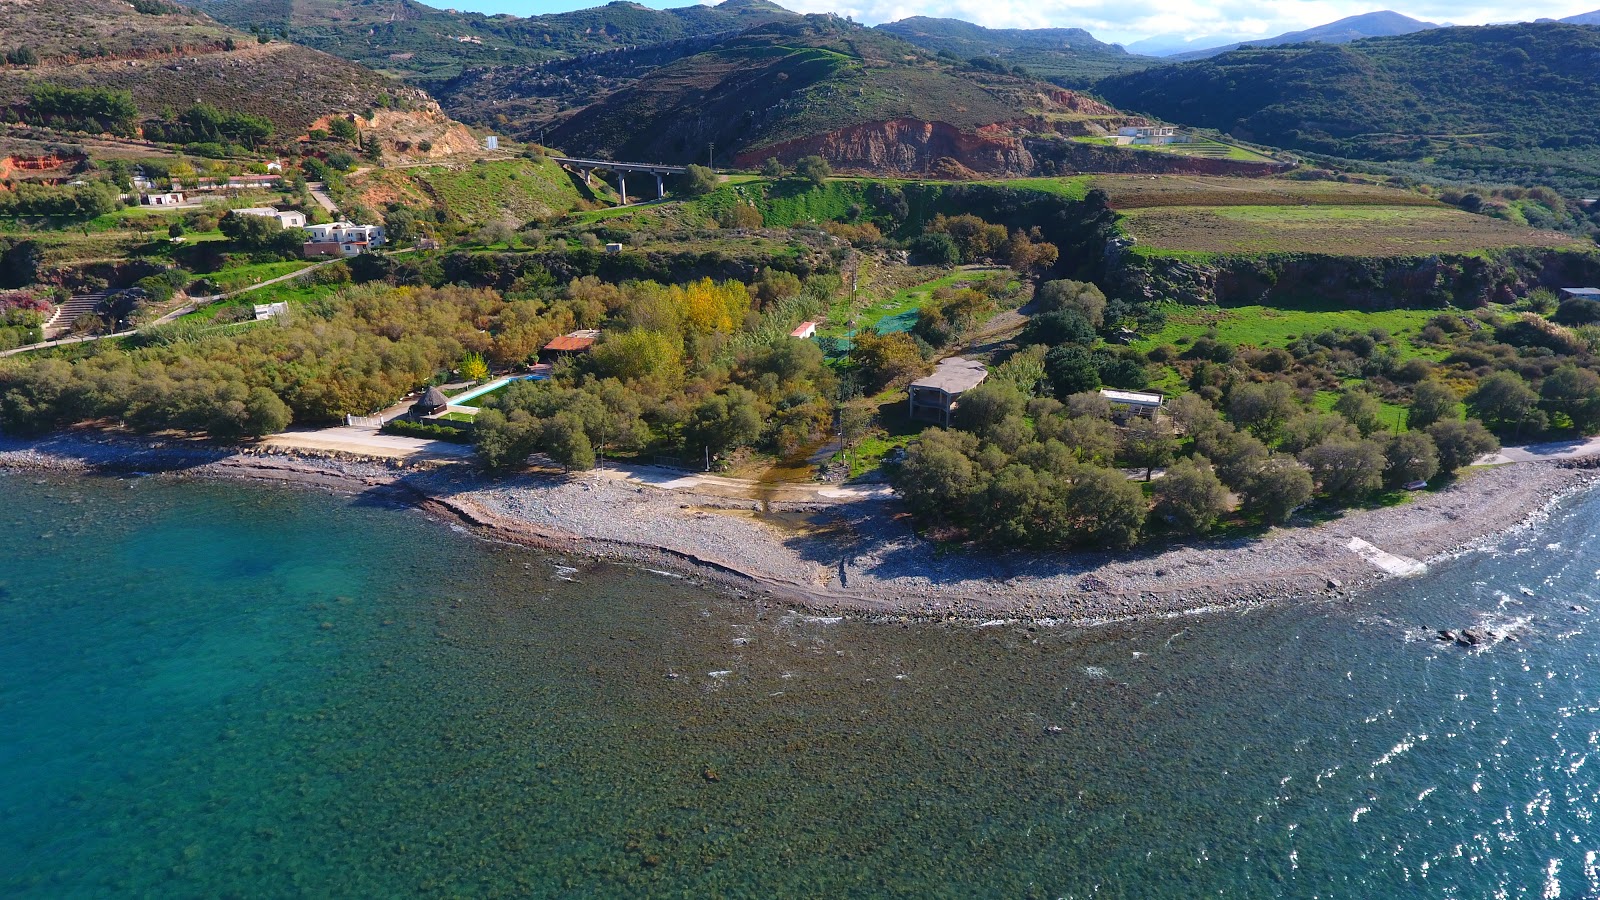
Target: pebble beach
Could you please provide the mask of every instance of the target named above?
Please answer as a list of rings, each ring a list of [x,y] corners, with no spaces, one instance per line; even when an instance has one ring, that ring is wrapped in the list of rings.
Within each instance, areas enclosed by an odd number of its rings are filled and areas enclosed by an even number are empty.
[[[487,477],[468,464],[401,463],[334,454],[241,451],[179,441],[148,441],[95,432],[77,432],[38,441],[0,440],[0,469],[62,473],[157,474],[167,477],[244,478],[362,494],[462,524],[485,538],[675,570],[724,582],[730,589],[816,610],[894,619],[1043,620],[1090,624],[1246,604],[1347,596],[1385,580],[1425,571],[1428,561],[1456,554],[1536,518],[1563,495],[1591,487],[1597,474],[1570,463],[1529,463],[1471,470],[1444,490],[1416,494],[1399,506],[1354,512],[1320,524],[1279,528],[1248,539],[1196,541],[1123,553],[993,551],[941,546],[919,537],[893,499],[803,504],[761,503],[650,487],[597,474]]]

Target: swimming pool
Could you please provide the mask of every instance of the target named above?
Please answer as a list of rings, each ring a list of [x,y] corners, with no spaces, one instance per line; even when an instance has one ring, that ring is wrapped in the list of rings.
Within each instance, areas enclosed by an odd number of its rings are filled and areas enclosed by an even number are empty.
[[[470,408],[477,408],[469,402],[485,395],[493,393],[513,382],[522,380],[533,381],[547,380],[550,375],[541,373],[534,374],[500,378],[450,398],[450,406],[464,406]]]

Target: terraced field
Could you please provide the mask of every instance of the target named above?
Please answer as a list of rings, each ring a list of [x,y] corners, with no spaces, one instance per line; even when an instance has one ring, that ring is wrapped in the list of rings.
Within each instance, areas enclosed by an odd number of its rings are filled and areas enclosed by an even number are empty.
[[[1218,255],[1277,253],[1309,253],[1372,257],[1460,254],[1510,247],[1562,247],[1576,244],[1573,236],[1532,229],[1442,206],[1161,206],[1124,210],[1123,228],[1137,241],[1136,252],[1149,256]]]
[[[1322,206],[1440,206],[1439,202],[1421,194],[1374,184],[1264,178],[1181,176],[1100,175],[1089,178],[1088,187],[1106,191],[1114,208],[1124,210],[1156,207],[1317,205]]]

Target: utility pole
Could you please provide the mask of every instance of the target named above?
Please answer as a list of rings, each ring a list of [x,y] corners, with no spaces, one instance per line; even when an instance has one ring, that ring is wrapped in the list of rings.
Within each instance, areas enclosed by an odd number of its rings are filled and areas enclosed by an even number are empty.
[[[708,142],[708,167],[714,171],[715,167],[714,162],[714,142]]]

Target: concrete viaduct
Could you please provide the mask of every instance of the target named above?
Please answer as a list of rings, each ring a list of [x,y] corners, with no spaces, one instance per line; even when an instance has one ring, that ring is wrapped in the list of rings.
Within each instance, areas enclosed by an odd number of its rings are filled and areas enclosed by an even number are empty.
[[[592,184],[592,173],[596,170],[608,170],[617,174],[621,205],[628,205],[626,174],[632,172],[644,173],[654,175],[657,189],[657,199],[663,199],[665,195],[663,176],[667,174],[681,174],[687,171],[687,167],[641,163],[622,162],[616,161],[558,157],[550,158],[558,164],[582,174],[586,184]]]

